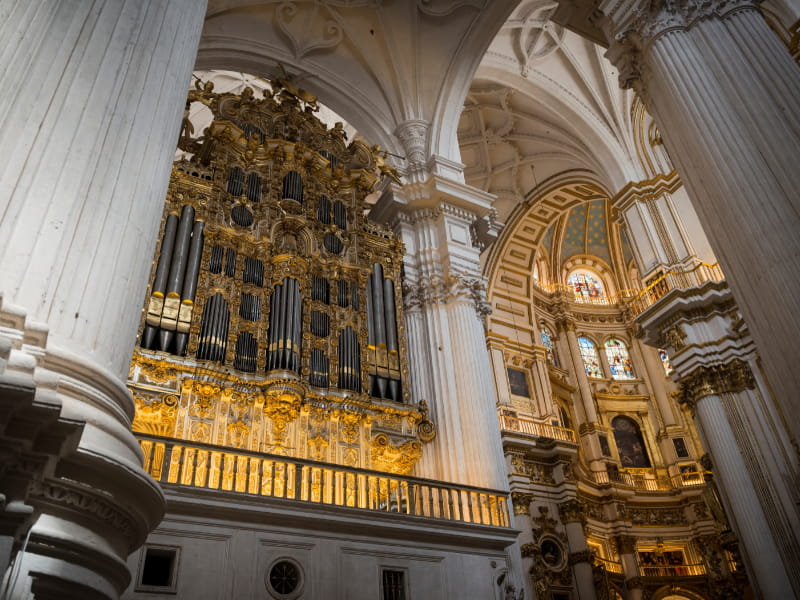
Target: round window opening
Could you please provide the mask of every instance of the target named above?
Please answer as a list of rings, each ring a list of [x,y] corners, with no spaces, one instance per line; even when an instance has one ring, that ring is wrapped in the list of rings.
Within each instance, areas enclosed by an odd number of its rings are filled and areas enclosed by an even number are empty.
[[[301,568],[296,562],[285,559],[280,559],[272,564],[268,572],[266,580],[268,589],[272,596],[280,600],[290,600],[298,597],[302,590],[303,576]]]

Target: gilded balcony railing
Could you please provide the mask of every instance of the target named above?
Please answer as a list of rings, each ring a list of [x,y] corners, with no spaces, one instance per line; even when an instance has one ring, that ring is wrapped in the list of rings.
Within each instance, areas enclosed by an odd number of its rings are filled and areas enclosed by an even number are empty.
[[[504,414],[499,415],[501,430],[515,432],[538,437],[544,437],[572,443],[576,443],[576,437],[575,433],[572,429],[564,428],[527,419]]]
[[[698,286],[709,281],[723,281],[725,277],[718,263],[711,264],[700,263],[689,269],[677,269],[666,271],[655,279],[628,301],[628,307],[633,316],[637,316],[673,289],[686,289]]]
[[[680,473],[671,477],[652,477],[645,474],[633,473],[623,471],[617,472],[602,471],[592,473],[596,484],[603,485],[616,485],[646,491],[668,491],[679,489],[691,488],[704,485],[705,481],[702,472]]]
[[[706,568],[704,564],[679,564],[675,565],[640,565],[640,571],[643,576],[652,577],[664,577],[697,576],[706,574]]]
[[[622,574],[623,572],[621,563],[602,558],[595,556],[594,559],[594,564],[598,566],[603,566],[607,572],[614,573]]]
[[[337,506],[502,527],[510,527],[506,494],[499,491],[371,471],[268,454],[243,451],[210,445],[137,434],[143,454],[143,468],[157,481],[167,484],[217,490]]]

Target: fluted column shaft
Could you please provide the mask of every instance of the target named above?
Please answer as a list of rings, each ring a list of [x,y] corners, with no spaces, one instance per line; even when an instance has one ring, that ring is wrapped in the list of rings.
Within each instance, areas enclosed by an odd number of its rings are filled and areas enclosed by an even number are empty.
[[[758,347],[775,394],[795,437],[800,436],[800,420],[788,416],[800,413],[800,371],[795,367],[796,342],[800,329],[800,312],[796,283],[800,278],[800,169],[796,168],[800,149],[800,120],[797,113],[800,94],[800,68],[765,22],[755,2],[748,0],[717,0],[712,2],[662,3],[653,11],[642,10],[642,22],[619,13],[630,13],[629,2],[612,6],[610,0],[601,2],[600,11],[609,10],[609,56],[620,68],[622,82],[637,89],[655,120],[698,213]]]
[[[725,482],[724,488],[720,490],[735,529],[741,540],[744,557],[749,568],[748,573],[754,588],[764,598],[791,598],[794,594],[783,561],[777,550],[779,541],[774,539],[756,489],[749,477],[742,451],[736,444],[736,437],[728,419],[721,395],[711,394],[700,398],[696,405],[696,418],[704,443],[713,457],[715,470]]]
[[[30,501],[41,511],[30,532],[30,544],[22,557],[11,598],[30,598],[33,579],[56,581],[65,594],[78,597],[70,586],[79,583],[113,599],[129,584],[125,557],[141,543],[163,514],[163,497],[157,485],[141,470],[141,453],[130,431],[134,403],[124,385],[136,334],[171,165],[205,12],[203,0],[126,0],[49,2],[21,0],[4,2],[0,11],[0,142],[5,158],[0,165],[0,290],[3,308],[12,310],[40,333],[41,348],[31,354],[33,339],[22,345],[12,336],[12,354],[2,378],[31,371],[37,400],[60,407],[61,417],[84,424],[77,450],[62,458],[56,474],[31,484]]]
[[[652,392],[655,398],[657,406],[659,410],[660,420],[664,427],[674,426],[676,422],[672,407],[665,390],[665,386],[663,382],[665,378],[664,370],[653,349],[643,344],[639,339],[632,338],[631,351],[636,364],[643,365],[648,378],[650,382],[649,388]]]
[[[579,597],[583,600],[596,600],[596,594],[592,564],[594,559],[586,541],[581,504],[573,500],[559,504],[559,514],[564,525],[570,551],[569,556],[569,563],[572,568]]]
[[[469,227],[468,214],[453,207],[440,210],[425,210],[401,219],[397,227],[407,247],[416,249],[406,256],[405,304],[407,317],[407,335],[414,401],[427,400],[437,432],[436,438],[426,445],[417,469],[420,476],[498,489],[508,489],[508,483],[498,424],[496,391],[493,378],[485,376],[492,372],[485,336],[479,312],[483,305],[477,298],[486,291],[479,273],[478,251],[448,245],[448,236],[453,227]]]
[[[584,365],[577,336],[574,327],[571,323],[566,323],[562,329],[565,331],[571,362],[572,360],[572,371],[576,378],[581,399],[579,419],[583,422],[589,423],[593,423],[597,422],[597,415],[593,400],[593,396]]]

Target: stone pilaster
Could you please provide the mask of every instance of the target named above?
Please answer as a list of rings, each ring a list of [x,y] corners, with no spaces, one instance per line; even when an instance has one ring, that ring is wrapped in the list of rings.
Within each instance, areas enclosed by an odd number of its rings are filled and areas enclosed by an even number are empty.
[[[414,381],[412,385],[416,400],[423,398],[428,402],[438,434],[425,451],[418,467],[419,475],[450,481],[507,490],[508,485],[497,420],[496,393],[493,378],[486,377],[492,370],[486,345],[484,319],[490,309],[485,297],[485,282],[480,273],[479,252],[472,244],[469,230],[472,222],[489,208],[490,197],[459,183],[435,178],[393,190],[376,209],[375,218],[392,222],[406,245],[405,282],[404,296],[407,314],[408,345]],[[414,369],[415,363],[422,367],[418,376]]]
[[[23,328],[14,320],[0,323],[0,338],[11,351],[0,377],[5,383],[28,378],[36,404],[50,407],[82,429],[76,448],[58,457],[58,469],[31,479],[27,499],[37,512],[8,598],[28,598],[40,588],[58,589],[63,597],[117,597],[131,580],[125,560],[161,518],[164,501],[159,487],[140,469],[140,451],[130,429],[134,406],[125,384],[170,169],[205,12],[205,2],[122,0],[92,3],[68,0],[59,3],[15,2],[5,10],[0,41],[0,84],[6,92],[0,99],[0,143],[7,157],[0,174],[0,289],[4,311],[17,315]]]

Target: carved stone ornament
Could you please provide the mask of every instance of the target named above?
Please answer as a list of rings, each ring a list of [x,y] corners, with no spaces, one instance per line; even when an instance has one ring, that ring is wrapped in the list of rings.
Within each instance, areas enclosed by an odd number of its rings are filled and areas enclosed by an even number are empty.
[[[632,536],[622,535],[618,535],[614,540],[616,544],[618,553],[621,554],[634,554],[636,549],[636,538]]]
[[[581,563],[593,563],[594,559],[594,555],[591,550],[587,549],[582,551],[572,552],[569,554],[568,563],[571,566]]]
[[[606,55],[619,71],[620,87],[635,89],[643,95],[642,77],[646,71],[646,62],[643,58],[655,40],[669,32],[689,29],[700,21],[712,18],[723,19],[736,12],[744,10],[758,10],[758,0],[641,0],[633,10],[622,8],[617,11],[624,14],[608,14],[608,22],[613,23],[611,30],[606,32],[610,42],[608,51]],[[621,2],[616,6],[623,6]]]
[[[436,431],[434,423],[429,418],[429,409],[425,400],[421,398],[418,407],[421,417],[417,427],[417,432],[420,439],[421,440],[426,443],[432,441],[436,435]]]
[[[529,494],[518,492],[512,492],[511,497],[514,513],[516,515],[530,515],[530,504],[534,498],[533,494]]]
[[[482,319],[489,315],[492,311],[490,303],[486,301],[486,287],[487,283],[484,277],[470,275],[462,273],[451,273],[445,276],[439,275],[422,278],[417,283],[405,282],[403,287],[404,299],[404,308],[409,311],[436,304],[446,304],[450,302],[462,300],[473,301],[477,316]]]
[[[409,166],[417,166],[426,162],[426,153],[427,135],[429,124],[427,121],[419,120],[410,120],[404,122],[399,125],[395,133],[400,140],[406,152],[406,158]]]
[[[61,507],[70,510],[78,511],[82,517],[88,516],[103,522],[105,526],[112,528],[120,532],[131,543],[130,552],[136,547],[140,532],[132,517],[107,501],[97,496],[93,490],[64,482],[42,481],[33,481],[29,490],[29,499],[33,504],[44,503]]]
[[[584,510],[582,504],[576,500],[568,500],[570,501],[563,502],[558,505],[559,514],[562,522],[566,524],[575,522],[583,524],[585,520]]]
[[[642,589],[644,588],[644,580],[640,577],[636,576],[625,580],[625,587],[627,590]]]
[[[747,389],[755,389],[755,381],[752,371],[747,363],[738,358],[725,365],[718,365],[698,368],[689,375],[680,379],[679,384],[681,389],[679,398],[679,402],[687,406],[694,415],[696,403],[704,397],[711,395],[718,395],[728,393],[738,393]]]

